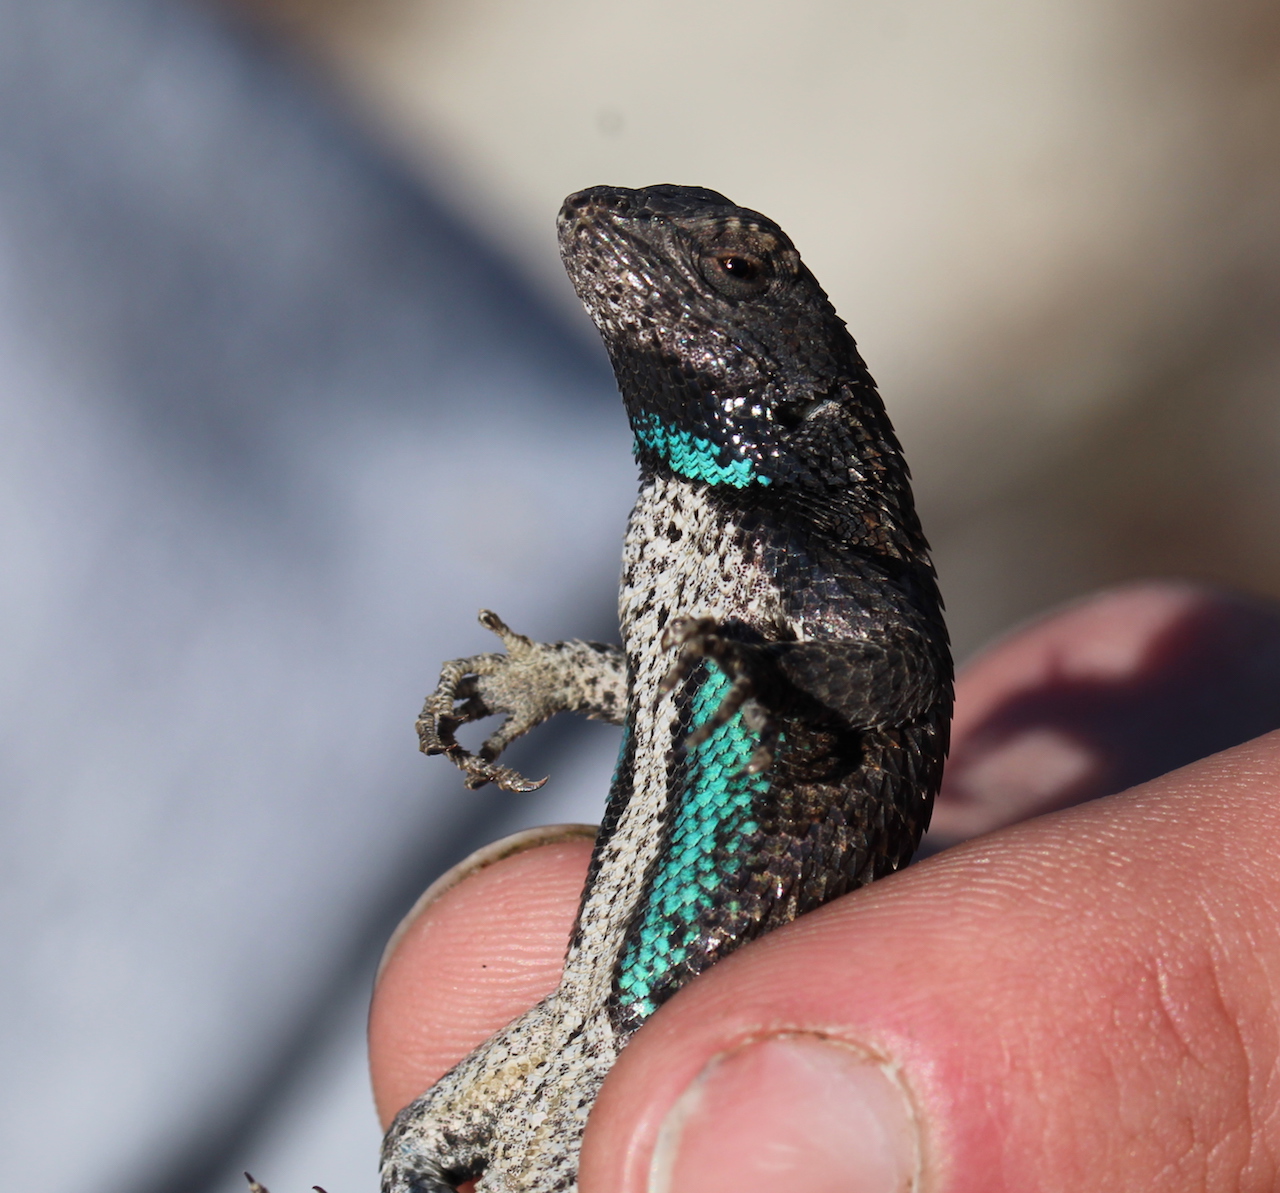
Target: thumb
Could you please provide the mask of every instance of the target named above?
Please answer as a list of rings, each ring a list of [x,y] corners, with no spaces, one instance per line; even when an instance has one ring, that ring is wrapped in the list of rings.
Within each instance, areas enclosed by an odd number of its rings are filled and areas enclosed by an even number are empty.
[[[590,1119],[581,1166],[582,1193],[715,1193],[767,1187],[822,1193],[1063,1191],[1272,1189],[1280,1166],[1280,1025],[1275,1007],[1280,974],[1280,882],[1271,845],[1280,829],[1280,734],[1272,734],[1117,796],[1040,819],[948,852],[800,920],[721,963],[662,1008],[622,1055]]]

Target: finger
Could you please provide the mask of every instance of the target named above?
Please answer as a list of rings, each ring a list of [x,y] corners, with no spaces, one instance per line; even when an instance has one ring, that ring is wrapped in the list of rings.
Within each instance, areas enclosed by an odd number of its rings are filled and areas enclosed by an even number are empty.
[[[978,656],[959,676],[952,749],[925,850],[930,852],[1043,812],[1111,794],[1280,727],[1280,608],[1206,586],[1183,583],[1148,583],[1100,594],[1022,627]]]
[[[385,1129],[396,1112],[421,1093],[466,1054],[557,986],[567,941],[585,877],[595,830],[588,826],[557,826],[507,839],[466,860],[429,889],[392,938],[376,982],[369,1023],[370,1063],[376,1103]]]
[[[830,905],[721,962],[657,1012],[620,1057],[590,1118],[581,1164],[582,1193],[716,1193],[763,1187],[831,1191],[951,1193],[1046,1191],[1270,1189],[1280,1169],[1280,916],[1280,881],[1271,844],[1280,832],[1280,734],[1272,734],[1110,800],[1094,802],[970,843]]]

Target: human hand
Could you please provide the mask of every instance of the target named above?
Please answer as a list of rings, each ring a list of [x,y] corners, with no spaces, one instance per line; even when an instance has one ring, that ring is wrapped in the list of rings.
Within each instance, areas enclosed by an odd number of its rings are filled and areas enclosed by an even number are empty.
[[[582,1193],[712,1193],[769,1183],[821,1192],[1161,1189],[1272,1189],[1280,1172],[1280,1014],[1280,872],[1270,856],[1280,823],[1280,734],[1272,734],[1127,791],[974,839],[813,913],[726,959],[666,1004],[637,1035],[605,1084],[584,1139]],[[1102,794],[1280,725],[1280,617],[1268,609],[1187,586],[1148,585],[1101,596],[1016,632],[970,666],[958,681],[954,755],[935,819],[936,833],[954,841]],[[555,986],[591,846],[589,840],[564,834],[476,869],[410,916],[389,952],[370,1013],[374,1085],[384,1122],[472,1048]]]

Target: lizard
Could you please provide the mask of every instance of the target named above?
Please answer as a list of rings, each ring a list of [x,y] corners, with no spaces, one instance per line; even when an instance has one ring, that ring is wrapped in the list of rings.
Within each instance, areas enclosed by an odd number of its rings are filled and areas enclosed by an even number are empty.
[[[558,989],[463,1060],[395,1118],[383,1145],[382,1193],[445,1193],[472,1179],[479,1193],[571,1193],[583,1129],[600,1085],[627,1039],[680,987],[745,942],[907,863],[927,826],[948,747],[953,669],[935,571],[914,507],[909,472],[877,389],[844,323],[780,226],[704,188],[660,185],[637,189],[596,186],[568,196],[558,218],[559,244],[569,277],[605,343],[630,422],[641,482],[624,541],[619,606],[622,645],[532,642],[486,610],[480,616],[507,650],[448,662],[417,726],[423,751],[452,758],[473,790],[491,781],[516,792],[540,786],[496,761],[510,741],[566,709],[624,726],[622,744]],[[474,755],[457,743],[456,730],[492,714],[506,718]]]

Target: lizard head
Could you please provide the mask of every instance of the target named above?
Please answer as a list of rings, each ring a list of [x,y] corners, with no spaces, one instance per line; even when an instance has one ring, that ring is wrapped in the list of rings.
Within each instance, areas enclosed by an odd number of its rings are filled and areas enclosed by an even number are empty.
[[[821,443],[826,438],[845,440],[860,410],[877,422],[884,417],[874,385],[842,321],[784,231],[773,221],[708,189],[661,185],[637,189],[597,186],[568,196],[559,216],[560,249],[569,277],[603,338],[628,409],[640,462],[727,490],[758,491],[758,486],[812,483],[815,459],[847,454],[847,446]],[[848,484],[848,475],[827,480]]]

